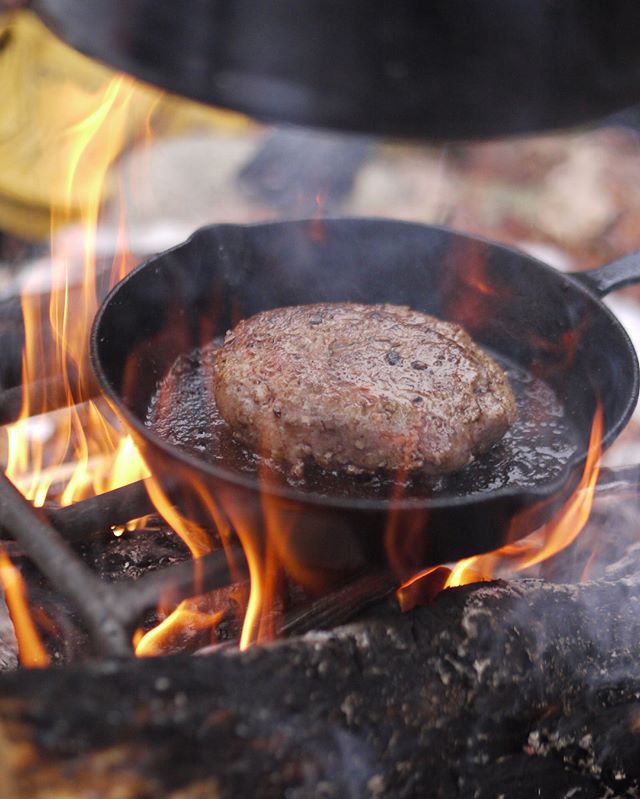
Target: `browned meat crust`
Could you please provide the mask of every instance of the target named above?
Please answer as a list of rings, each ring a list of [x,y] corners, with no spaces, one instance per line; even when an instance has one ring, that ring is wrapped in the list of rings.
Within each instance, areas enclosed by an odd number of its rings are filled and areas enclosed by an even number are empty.
[[[459,470],[496,442],[516,418],[516,404],[509,382],[501,368],[459,326],[401,306],[339,303],[287,307],[263,312],[239,323],[227,336],[216,356],[214,376],[215,398],[221,413],[238,438],[264,456],[288,465],[300,473],[304,461],[313,461],[326,468],[339,468],[351,471],[402,470],[441,473]]]

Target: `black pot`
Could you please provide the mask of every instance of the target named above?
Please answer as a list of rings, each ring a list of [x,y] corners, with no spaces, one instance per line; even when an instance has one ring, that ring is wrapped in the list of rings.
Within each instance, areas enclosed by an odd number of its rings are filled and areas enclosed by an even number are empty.
[[[245,112],[261,119],[399,136],[457,139],[485,137],[575,125],[640,101],[640,49],[636,40],[640,24],[640,4],[631,0],[337,0],[50,0],[33,0],[32,6],[53,31],[82,52],[178,94]]]

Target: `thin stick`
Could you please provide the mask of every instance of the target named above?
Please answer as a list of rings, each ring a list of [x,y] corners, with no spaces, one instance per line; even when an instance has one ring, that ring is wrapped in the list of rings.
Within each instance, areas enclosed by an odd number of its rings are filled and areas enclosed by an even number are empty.
[[[48,519],[66,541],[71,542],[85,541],[99,534],[103,534],[114,527],[154,512],[154,508],[146,489],[146,481],[141,480],[78,502],[66,507],[44,508]],[[10,537],[11,531],[5,531]]]
[[[283,635],[299,635],[311,630],[328,629],[348,622],[368,606],[385,598],[398,586],[398,582],[389,571],[384,571],[365,575],[326,595],[300,608],[286,614],[279,633]]]
[[[123,656],[132,654],[132,647],[126,628],[126,619],[122,618],[117,599],[117,590],[100,581],[76,555],[55,529],[45,522],[37,511],[26,501],[5,475],[0,475],[0,522],[4,529],[10,529],[14,538],[56,589],[73,603],[84,622],[99,653],[106,656]]]

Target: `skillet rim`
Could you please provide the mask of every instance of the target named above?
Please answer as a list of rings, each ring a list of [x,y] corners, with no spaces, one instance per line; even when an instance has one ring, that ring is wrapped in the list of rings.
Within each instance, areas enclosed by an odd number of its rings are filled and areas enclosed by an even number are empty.
[[[161,450],[166,457],[177,460],[189,469],[207,473],[208,477],[247,490],[302,504],[354,511],[394,511],[457,508],[501,501],[520,500],[522,506],[533,504],[536,499],[545,500],[561,493],[571,481],[572,475],[586,461],[586,450],[569,459],[560,474],[552,481],[526,488],[504,487],[481,492],[449,497],[383,499],[336,497],[296,490],[295,487],[272,484],[266,490],[259,480],[200,459],[161,437],[128,408],[107,377],[101,363],[99,333],[104,315],[116,297],[134,277],[168,256],[196,246],[198,240],[213,229],[231,228],[238,230],[319,224],[317,219],[301,218],[254,223],[215,223],[198,228],[185,241],[152,256],[137,266],[112,288],[101,303],[93,321],[90,338],[90,362],[102,391],[118,416],[149,445]],[[511,255],[526,259],[557,279],[564,280],[575,290],[588,298],[607,317],[625,344],[633,362],[633,381],[627,402],[618,418],[602,436],[602,453],[606,450],[624,429],[632,415],[638,400],[640,381],[638,356],[627,332],[620,321],[595,290],[579,279],[590,271],[578,273],[565,273],[522,250],[484,237],[459,231],[444,225],[434,225],[382,217],[328,217],[320,220],[321,224],[341,223],[376,224],[441,232],[459,239],[487,245]]]

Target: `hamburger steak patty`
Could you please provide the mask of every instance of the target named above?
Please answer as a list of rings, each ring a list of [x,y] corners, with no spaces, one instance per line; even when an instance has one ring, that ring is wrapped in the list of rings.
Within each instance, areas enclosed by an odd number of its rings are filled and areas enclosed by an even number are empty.
[[[262,455],[288,466],[300,476],[305,462],[312,460],[324,468],[363,472],[398,469],[436,474],[459,470],[501,438],[516,417],[516,404],[508,379],[500,367],[459,326],[403,306],[329,303],[280,308],[263,312],[241,322],[226,335],[224,344],[216,354],[214,369],[214,396],[220,412],[237,437]]]

